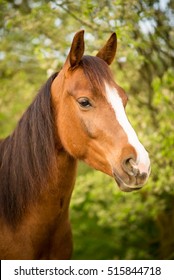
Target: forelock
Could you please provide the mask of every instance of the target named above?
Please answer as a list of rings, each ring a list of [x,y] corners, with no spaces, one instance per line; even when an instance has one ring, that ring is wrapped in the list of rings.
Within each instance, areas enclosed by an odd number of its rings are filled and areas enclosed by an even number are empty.
[[[80,64],[82,66],[85,76],[87,77],[91,84],[95,91],[96,90],[103,91],[105,88],[105,83],[111,84],[113,80],[113,77],[109,67],[105,61],[97,57],[89,56],[83,56],[83,57]]]

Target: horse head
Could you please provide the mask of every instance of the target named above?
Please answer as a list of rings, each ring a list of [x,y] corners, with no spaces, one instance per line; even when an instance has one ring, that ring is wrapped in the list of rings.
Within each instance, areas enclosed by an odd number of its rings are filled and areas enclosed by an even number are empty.
[[[52,84],[51,91],[53,104],[55,112],[57,134],[59,138],[62,148],[70,155],[76,159],[82,160],[94,168],[114,177],[121,190],[126,192],[138,189],[142,187],[148,179],[150,172],[150,160],[147,152],[140,142],[125,113],[125,109],[128,99],[124,90],[115,82],[109,66],[113,61],[115,57],[117,45],[117,38],[115,33],[112,34],[104,46],[95,56],[88,56],[84,55],[84,31],[79,31],[75,35],[68,55],[64,65]]]

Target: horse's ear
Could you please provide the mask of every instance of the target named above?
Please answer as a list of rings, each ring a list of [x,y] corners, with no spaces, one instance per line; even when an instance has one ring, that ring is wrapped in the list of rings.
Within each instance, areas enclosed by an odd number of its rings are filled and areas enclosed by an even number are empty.
[[[117,43],[117,38],[116,33],[112,33],[112,34],[102,49],[101,48],[99,52],[98,52],[96,56],[101,58],[102,59],[109,65],[111,64],[114,58],[116,53]]]
[[[71,68],[72,66],[72,68],[78,65],[84,53],[84,30],[80,30],[82,31],[77,32],[74,37],[72,43],[71,48],[67,59],[69,62]]]

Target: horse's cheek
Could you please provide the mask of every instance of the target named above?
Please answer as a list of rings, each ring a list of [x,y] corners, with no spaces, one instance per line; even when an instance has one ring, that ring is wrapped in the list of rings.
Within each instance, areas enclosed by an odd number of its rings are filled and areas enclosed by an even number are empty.
[[[65,127],[63,119],[61,119],[61,123],[59,125],[59,135],[62,145],[68,153],[72,156],[77,159],[83,159],[86,153],[87,147],[87,139],[85,131],[81,126],[82,126],[81,122],[78,120],[77,122],[74,118],[76,117],[74,116],[73,116],[69,119],[68,126],[66,120],[66,125]]]

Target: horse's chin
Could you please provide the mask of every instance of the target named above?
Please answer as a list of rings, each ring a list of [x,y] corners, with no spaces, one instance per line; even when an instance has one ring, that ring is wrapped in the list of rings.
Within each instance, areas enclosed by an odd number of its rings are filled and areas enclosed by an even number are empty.
[[[117,184],[121,191],[126,192],[130,192],[134,191],[139,190],[141,189],[143,185],[134,185],[136,186],[132,185],[129,185],[122,180],[117,174],[114,174],[114,178]]]
[[[128,185],[125,184],[118,184],[118,181],[117,184],[118,185],[120,190],[124,192],[130,192],[139,190],[143,187],[126,186]]]

